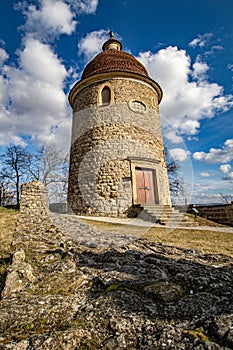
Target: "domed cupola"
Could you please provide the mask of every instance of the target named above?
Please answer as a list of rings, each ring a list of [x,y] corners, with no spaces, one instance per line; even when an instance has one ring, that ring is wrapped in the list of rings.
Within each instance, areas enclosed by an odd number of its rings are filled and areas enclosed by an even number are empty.
[[[82,80],[91,76],[102,73],[113,72],[119,71],[135,73],[148,77],[147,69],[134,57],[130,54],[126,52],[122,51],[122,46],[121,42],[115,39],[113,32],[110,32],[110,39],[104,43],[102,48],[103,52],[99,53],[85,68],[82,75]]]

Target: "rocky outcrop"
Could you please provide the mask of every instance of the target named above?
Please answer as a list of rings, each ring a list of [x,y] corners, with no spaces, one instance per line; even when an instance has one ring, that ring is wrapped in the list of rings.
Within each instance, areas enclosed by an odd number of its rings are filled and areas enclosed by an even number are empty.
[[[183,349],[212,350],[233,348],[233,276],[232,271],[233,259],[227,256],[210,254],[206,255],[200,251],[183,249],[150,242],[143,239],[130,240],[126,243],[109,247],[99,244],[91,246],[82,236],[88,232],[89,236],[99,233],[91,227],[80,222],[79,229],[71,236],[66,234],[65,228],[56,226],[44,203],[45,191],[41,197],[38,190],[43,188],[37,181],[23,188],[21,212],[21,219],[18,224],[12,248],[13,257],[0,303],[0,350],[40,350],[108,349]],[[28,210],[27,196],[36,193],[37,206],[31,206],[32,210]],[[36,210],[40,210],[41,216],[36,223]]]

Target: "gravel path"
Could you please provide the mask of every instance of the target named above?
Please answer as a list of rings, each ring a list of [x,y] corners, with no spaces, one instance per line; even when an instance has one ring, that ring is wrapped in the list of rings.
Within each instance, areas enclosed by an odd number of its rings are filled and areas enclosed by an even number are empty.
[[[157,228],[165,227],[158,224],[156,224],[139,219],[135,218],[136,219],[126,218],[122,218],[104,217],[84,216],[77,216],[77,218],[82,219],[84,219],[92,221],[96,221],[113,223],[126,225],[130,225],[146,227],[159,227]],[[205,230],[223,232],[228,232],[233,233],[233,228],[231,227],[222,227],[204,226],[200,226],[194,227],[189,226],[185,227],[180,227],[180,229],[191,230],[193,229],[198,230]]]
[[[152,227],[162,228],[166,228],[169,233],[177,227],[169,227],[144,221],[140,219],[117,218],[107,217],[81,216],[65,214],[59,214],[50,212],[50,216],[55,224],[62,233],[84,246],[92,248],[112,248],[129,244],[139,238]],[[108,231],[103,231],[99,230],[91,224],[91,221],[96,221],[124,225],[128,226],[141,227],[141,230],[133,230],[126,229],[124,233],[116,232],[111,226]],[[192,229],[199,230],[225,232],[233,233],[233,228],[227,227],[215,227],[205,226],[193,227],[187,226],[189,227],[179,227],[179,229],[192,230]],[[90,224],[84,223],[81,221],[82,219],[89,220]]]

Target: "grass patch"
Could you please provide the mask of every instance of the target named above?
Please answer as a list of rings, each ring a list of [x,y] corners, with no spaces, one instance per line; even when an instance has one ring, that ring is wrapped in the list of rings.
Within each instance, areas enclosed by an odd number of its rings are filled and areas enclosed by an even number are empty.
[[[204,333],[204,329],[201,327],[199,328],[198,328],[194,330],[184,330],[183,333],[189,335],[195,339],[200,339],[204,341],[209,341],[209,340],[208,336]]]
[[[232,243],[233,233],[217,231],[206,230],[202,230],[188,229],[178,228],[167,234],[165,229],[150,228],[143,237],[154,242],[159,242],[164,244],[175,245],[173,246],[189,249],[197,249],[202,251],[207,254],[221,254],[231,256],[233,259],[233,247]]]
[[[7,209],[3,207],[0,207],[0,228],[1,226],[0,235],[0,257],[3,258],[2,253],[7,252],[9,252],[9,248],[11,243],[18,215],[18,211],[13,209]]]
[[[0,233],[0,294],[4,287],[6,272],[8,266],[10,262],[10,246],[12,241],[18,215],[18,211],[13,209],[7,209],[3,207],[0,207],[0,228],[1,226]]]

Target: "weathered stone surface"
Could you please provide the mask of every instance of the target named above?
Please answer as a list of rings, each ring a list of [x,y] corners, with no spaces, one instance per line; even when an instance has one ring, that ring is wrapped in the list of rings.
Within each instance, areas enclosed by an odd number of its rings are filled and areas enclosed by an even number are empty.
[[[90,242],[85,243],[82,238],[86,230],[91,234],[93,228],[81,223],[71,239],[70,235],[66,234],[65,227],[55,227],[52,215],[47,211],[47,219],[44,212],[44,227],[39,218],[36,223],[36,209],[32,206],[32,213],[22,205],[20,215],[25,218],[24,224],[20,219],[14,241],[13,262],[9,270],[8,277],[12,268],[18,269],[25,262],[32,267],[34,279],[23,284],[20,290],[9,290],[3,294],[0,303],[0,350],[54,350],[63,349],[67,350],[82,349],[144,349],[148,350],[161,349],[229,350],[233,348],[232,326],[233,318],[233,258],[221,255],[206,255],[199,251],[178,248],[150,242],[142,239],[132,240],[125,245],[108,248],[97,244],[94,248],[90,248]],[[27,196],[31,195],[33,186],[38,187],[36,182],[23,188],[22,196],[26,203]],[[37,208],[39,213],[44,206],[42,197],[41,206]],[[33,224],[27,225],[33,215],[34,219]]]

